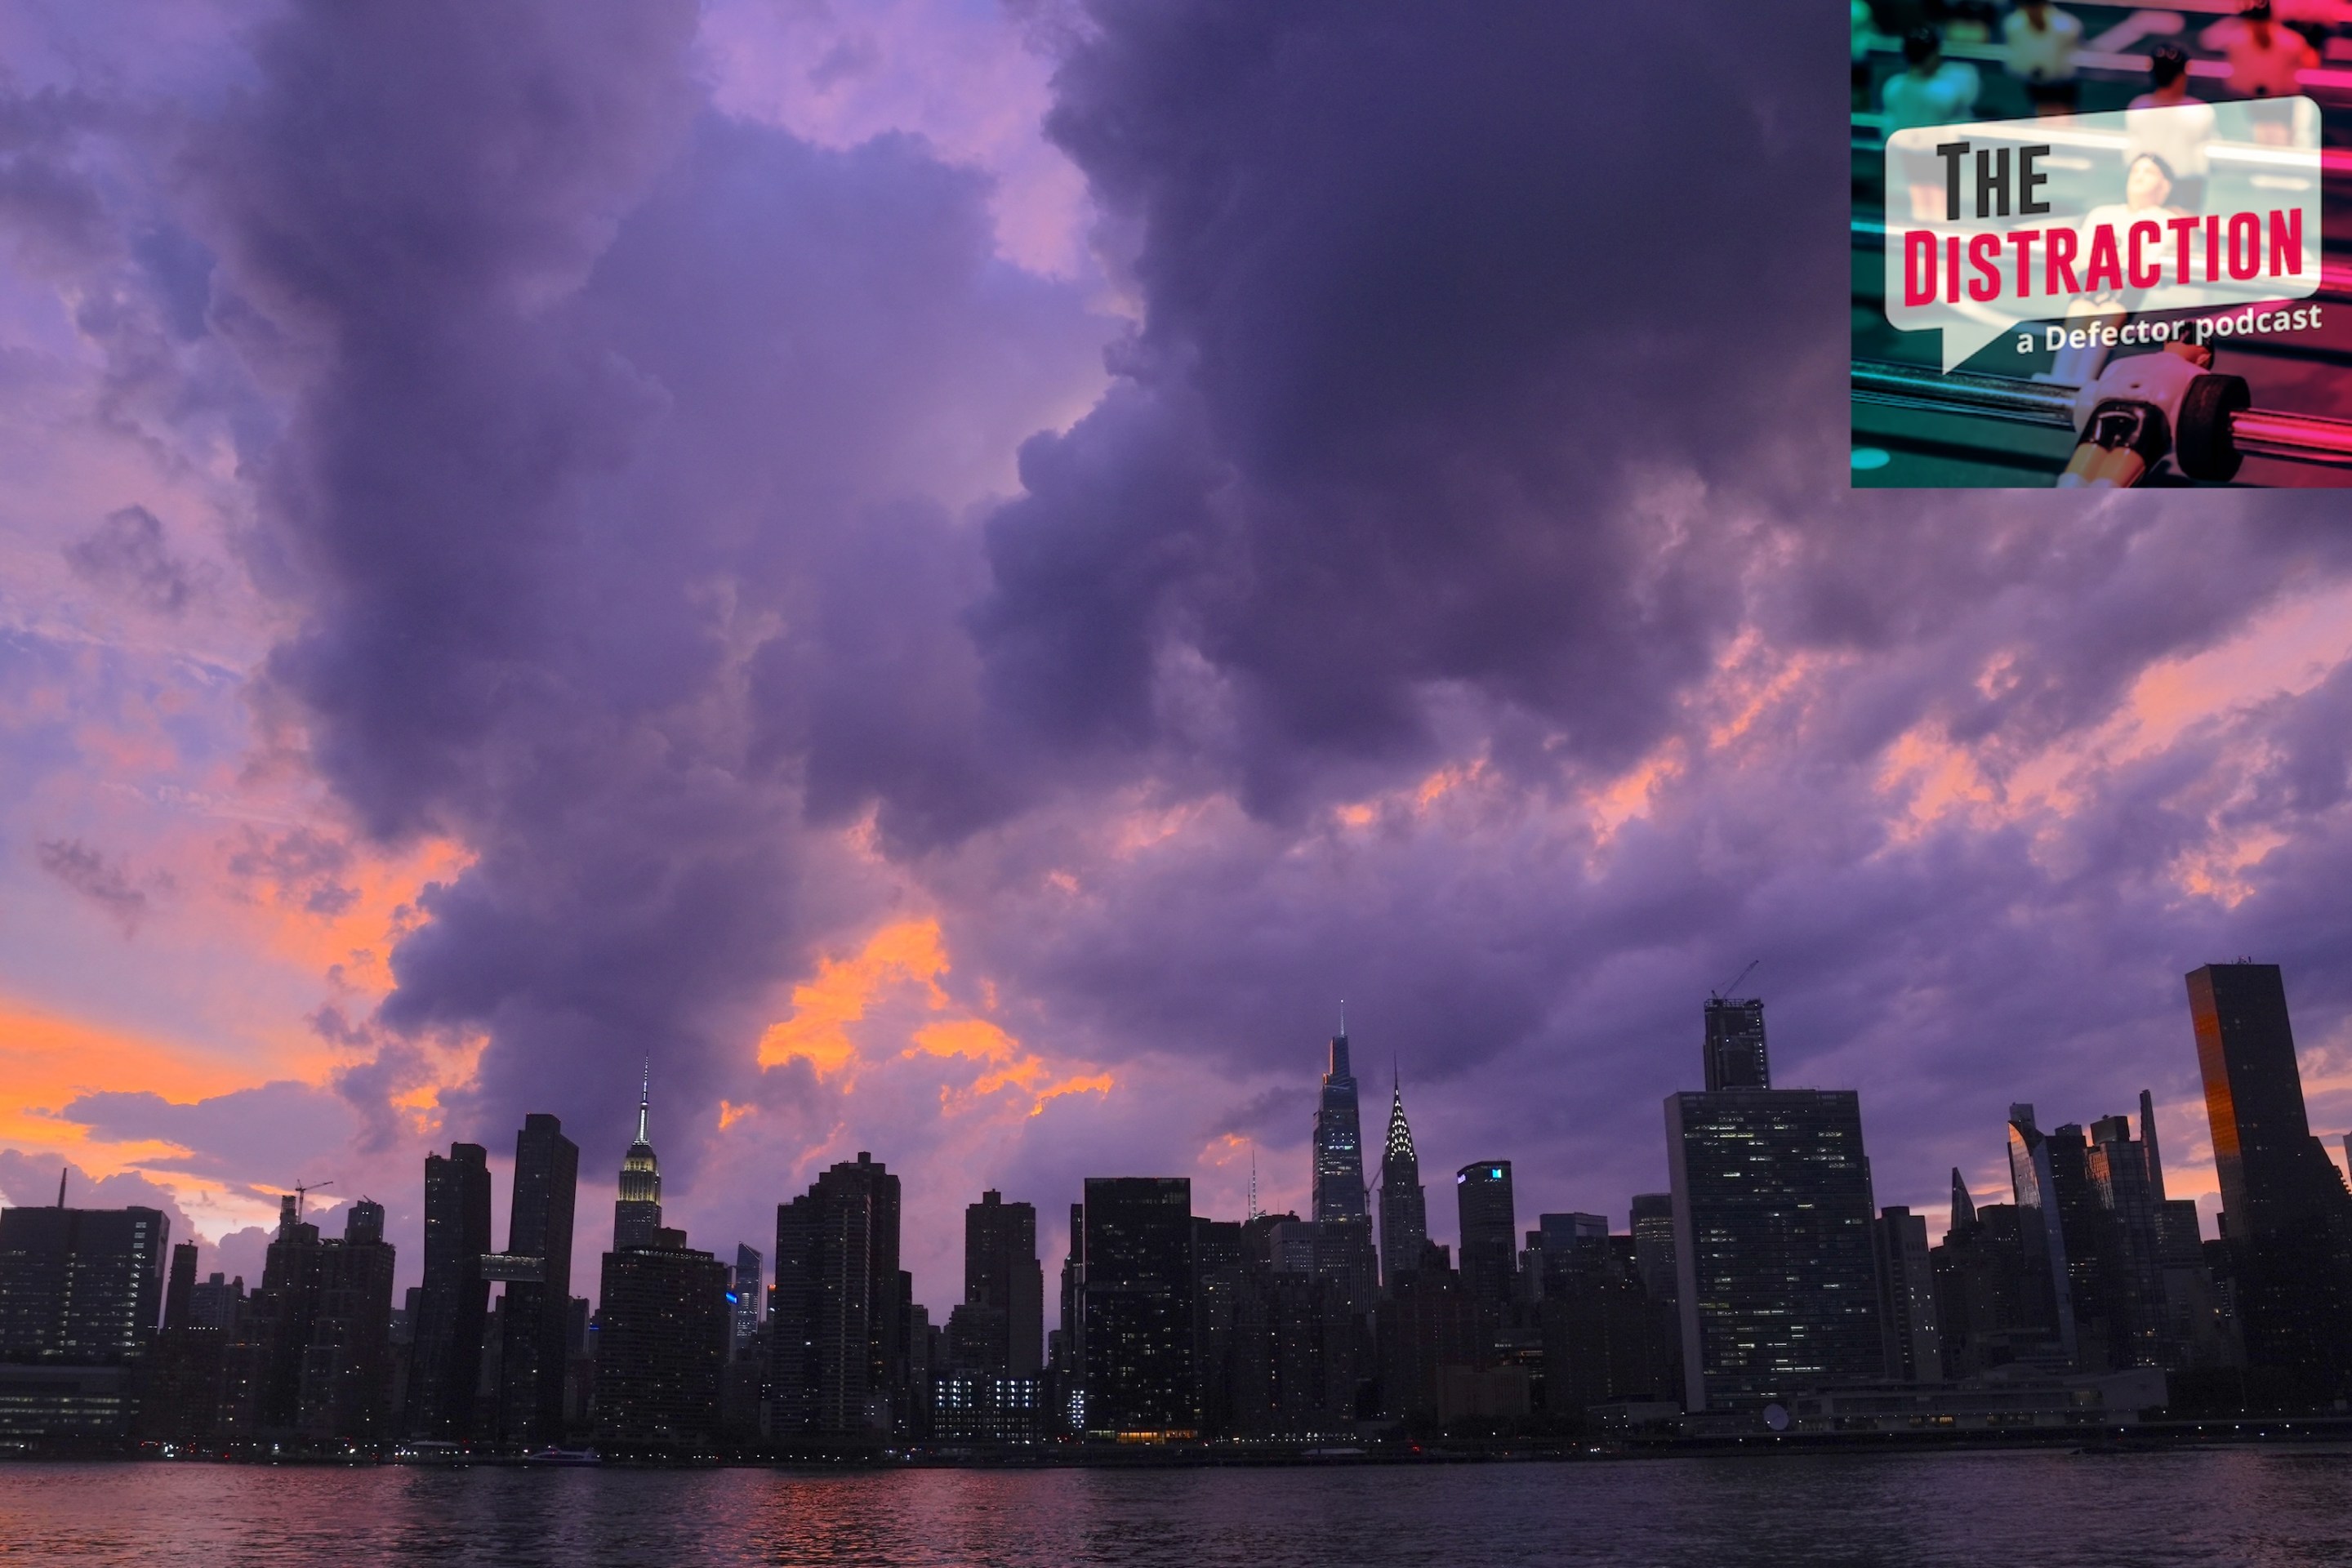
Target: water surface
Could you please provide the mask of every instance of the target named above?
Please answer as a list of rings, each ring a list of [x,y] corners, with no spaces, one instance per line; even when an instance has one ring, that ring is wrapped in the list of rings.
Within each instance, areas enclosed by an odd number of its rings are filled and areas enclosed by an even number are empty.
[[[187,1464],[0,1466],[0,1562],[242,1568],[246,1564],[382,1563],[539,1565],[863,1564],[1659,1564],[1721,1568],[1786,1564],[2287,1564],[2352,1563],[2352,1454],[2334,1450],[2240,1448],[2121,1455],[2051,1452],[1646,1459],[1617,1462],[1205,1470],[926,1470],[809,1475],[751,1469],[698,1471],[267,1468]]]

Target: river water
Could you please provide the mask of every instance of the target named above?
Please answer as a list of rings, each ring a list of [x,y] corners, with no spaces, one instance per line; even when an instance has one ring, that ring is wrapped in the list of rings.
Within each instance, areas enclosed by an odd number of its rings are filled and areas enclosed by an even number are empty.
[[[808,1475],[751,1469],[700,1471],[257,1468],[190,1464],[0,1466],[0,1563],[194,1565],[394,1563],[533,1565],[866,1564],[1660,1564],[1710,1568],[1788,1564],[2252,1564],[2352,1563],[2352,1452],[2251,1448],[2102,1455],[2053,1452],[1649,1459],[1588,1463],[1197,1470],[927,1470]]]

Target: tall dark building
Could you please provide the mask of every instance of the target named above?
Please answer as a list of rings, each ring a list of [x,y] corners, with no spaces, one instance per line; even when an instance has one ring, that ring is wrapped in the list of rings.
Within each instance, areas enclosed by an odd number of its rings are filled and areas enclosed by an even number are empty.
[[[1704,1005],[1705,1040],[1705,1082],[1708,1091],[1769,1089],[1770,1083],[1762,1000],[1712,997]]]
[[[761,1306],[763,1294],[764,1261],[761,1252],[746,1244],[739,1244],[733,1270],[730,1356],[740,1356],[756,1340],[761,1322]]]
[[[1510,1161],[1486,1161],[1464,1166],[1456,1173],[1460,1242],[1459,1263],[1462,1284],[1474,1298],[1494,1303],[1510,1298],[1516,1275],[1517,1239]]]
[[[551,1114],[530,1113],[518,1135],[506,1264],[507,1283],[501,1303],[498,1405],[500,1441],[529,1449],[561,1443],[563,1438],[570,1286],[579,1152]]]
[[[138,1434],[142,1440],[193,1447],[209,1444],[217,1429],[226,1336],[220,1328],[196,1321],[198,1245],[189,1242],[173,1245],[169,1279],[165,1289],[163,1327],[146,1361],[137,1423]]]
[[[779,1206],[774,1289],[771,1300],[771,1426],[778,1438],[831,1443],[883,1441],[908,1419],[910,1280],[899,1268],[900,1181],[864,1151],[854,1163],[840,1162],[821,1174],[806,1194]]]
[[[1348,1035],[1343,1030],[1330,1038],[1328,1069],[1324,1076],[1313,1129],[1312,1217],[1315,1221],[1367,1219],[1357,1082],[1350,1069]]]
[[[1672,1194],[1641,1194],[1631,1198],[1630,1227],[1634,1242],[1637,1272],[1652,1300],[1670,1303],[1676,1299],[1676,1268],[1674,1237],[1674,1215]]]
[[[1876,1222],[1878,1246],[1879,1286],[1888,1378],[1902,1382],[1934,1382],[1943,1377],[1943,1360],[1935,1297],[1935,1278],[1924,1216],[1914,1215],[1904,1205],[1884,1207]]]
[[[391,1354],[389,1337],[396,1250],[383,1240],[384,1209],[364,1197],[346,1210],[344,1237],[322,1243],[316,1251],[317,1293],[301,1353],[296,1426],[305,1440],[371,1447],[390,1439]]]
[[[1759,1406],[1802,1389],[1882,1377],[1885,1360],[1877,1302],[1871,1184],[1856,1093],[1850,1091],[1737,1089],[1671,1095],[1664,1101],[1686,1400],[1691,1410]]]
[[[238,1411],[240,1435],[287,1442],[298,1438],[300,1419],[303,1363],[318,1310],[324,1247],[318,1225],[303,1220],[301,1193],[283,1194],[279,1226],[266,1252],[263,1279],[249,1302],[254,1369],[245,1409]]]
[[[1383,1151],[1380,1194],[1381,1258],[1383,1285],[1392,1288],[1397,1278],[1419,1266],[1428,1242],[1425,1190],[1420,1175],[1416,1151],[1402,1101],[1401,1080],[1392,1088],[1392,1103]]]
[[[1323,1079],[1313,1130],[1312,1231],[1308,1233],[1313,1273],[1336,1282],[1353,1311],[1369,1311],[1380,1274],[1364,1182],[1358,1084],[1352,1074],[1343,1016],[1341,1031],[1330,1039],[1328,1069]]]
[[[107,1443],[128,1434],[132,1412],[131,1377],[150,1355],[163,1285],[163,1260],[169,1246],[168,1219],[155,1209],[89,1210],[63,1207],[0,1210],[0,1442],[36,1444]]]
[[[649,1060],[643,1083],[635,1138],[626,1151],[617,1183],[613,1246],[615,1251],[651,1244],[656,1232],[661,1228],[660,1182],[656,1157],[648,1141]]]
[[[2182,1354],[2168,1331],[2159,1188],[2150,1184],[2151,1171],[2160,1171],[2153,1148],[2132,1136],[2130,1118],[2119,1114],[2094,1121],[2084,1162],[2097,1235],[2098,1296],[2104,1306],[2106,1364],[2113,1368],[2182,1365]]]
[[[425,1160],[423,1281],[414,1323],[404,1425],[411,1435],[434,1440],[463,1442],[472,1436],[472,1416],[480,1372],[489,1284],[481,1270],[481,1257],[492,1249],[491,1181],[484,1146],[457,1142],[446,1157],[428,1153]]]
[[[2292,1378],[2297,1394],[2316,1399],[2352,1394],[2352,1195],[2309,1126],[2280,969],[2275,964],[2210,964],[2189,973],[2187,983],[2222,1204],[2222,1226],[2247,1364]]]
[[[965,1299],[959,1313],[968,1310],[978,1331],[966,1336],[975,1350],[956,1354],[959,1369],[1033,1377],[1042,1370],[1043,1339],[1042,1265],[1037,1255],[1034,1205],[1027,1203],[1004,1204],[999,1192],[989,1190],[965,1211]]]
[[[1079,1223],[1082,1248],[1079,1263],[1086,1430],[1095,1435],[1142,1434],[1188,1437],[1199,1429],[1193,1349],[1194,1277],[1189,1178],[1087,1178]]]
[[[2074,1299],[2074,1270],[2068,1257],[2060,1188],[2048,1137],[2038,1129],[2032,1104],[2012,1103],[2008,1129],[2008,1146],[2025,1292],[2034,1299],[2026,1310],[2036,1321],[2045,1317],[2054,1324],[2063,1360],[2069,1366],[2080,1364],[2079,1322]]]
[[[2043,1237],[2037,1225],[2029,1247],[2020,1209],[2012,1205],[1975,1205],[1958,1169],[1952,1170],[1952,1209],[1945,1241],[1929,1251],[1944,1376],[1974,1377],[2018,1363],[2046,1372],[2065,1372],[2071,1363],[2060,1340]]]
[[[169,1250],[169,1219],[148,1206],[100,1211],[59,1206],[0,1209],[0,1363],[102,1365],[134,1362],[145,1352],[154,1331],[163,1288],[164,1259]]]
[[[682,1231],[659,1227],[635,1245],[604,1255],[598,1310],[594,1434],[601,1452],[684,1456],[711,1451],[719,1436],[721,1381],[730,1336],[730,1268],[711,1253],[689,1248]]]

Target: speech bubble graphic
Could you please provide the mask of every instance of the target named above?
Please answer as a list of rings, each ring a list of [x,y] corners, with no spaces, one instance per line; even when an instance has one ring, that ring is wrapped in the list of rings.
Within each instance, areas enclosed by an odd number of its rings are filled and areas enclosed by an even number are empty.
[[[1885,146],[1885,316],[1899,331],[1940,330],[1942,367],[1948,373],[1995,340],[2029,323],[2113,324],[2133,316],[2231,309],[2314,295],[2321,285],[2322,178],[2317,105],[2302,97],[2215,104],[2193,101],[2116,111],[1905,129],[1891,133]]]

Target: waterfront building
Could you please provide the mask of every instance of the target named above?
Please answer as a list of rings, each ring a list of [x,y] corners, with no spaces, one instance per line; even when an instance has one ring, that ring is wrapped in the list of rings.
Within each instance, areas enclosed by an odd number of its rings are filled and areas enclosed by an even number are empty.
[[[562,1444],[565,1436],[565,1403],[570,1342],[570,1289],[579,1152],[552,1114],[530,1113],[518,1132],[507,1251],[483,1259],[486,1271],[503,1281],[495,1401],[497,1439],[510,1447],[531,1449]]]
[[[599,1450],[609,1453],[680,1457],[711,1451],[719,1435],[721,1381],[731,1329],[729,1268],[710,1252],[689,1248],[680,1229],[657,1227],[635,1245],[604,1254],[597,1315],[594,1431]]]
[[[141,1205],[109,1211],[64,1207],[62,1180],[59,1206],[0,1209],[0,1445],[75,1446],[109,1444],[129,1434],[134,1405],[133,1375],[152,1351],[169,1245],[169,1220],[161,1211]]]
[[[425,1157],[423,1281],[416,1298],[404,1423],[407,1434],[430,1440],[463,1442],[471,1437],[490,1286],[481,1270],[481,1258],[492,1248],[492,1189],[483,1145],[453,1142],[447,1156],[429,1153]]]
[[[1353,1311],[1370,1310],[1380,1276],[1364,1180],[1358,1082],[1353,1075],[1343,1017],[1340,1032],[1329,1038],[1328,1069],[1323,1078],[1312,1132],[1310,1232],[1307,1233],[1314,1274],[1337,1283]]]
[[[1756,1405],[1785,1399],[1798,1390],[1883,1375],[1885,1351],[1878,1313],[1870,1172],[1864,1152],[1857,1094],[1851,1091],[1738,1089],[1671,1095],[1664,1101],[1685,1396],[1691,1410]]]
[[[911,1279],[899,1269],[900,1180],[862,1150],[854,1162],[841,1162],[821,1173],[807,1193],[779,1206],[774,1289],[771,1306],[770,1430],[780,1440],[832,1444],[883,1441],[910,1419],[908,1327],[911,1317]]]
[[[2304,1398],[2332,1399],[2352,1394],[2352,1194],[2310,1129],[2280,968],[2274,964],[2209,964],[2188,974],[2187,983],[2222,1206],[2221,1220],[2235,1314],[2248,1365],[2277,1375],[2282,1390]]]
[[[1087,1178],[1076,1225],[1081,1245],[1078,1265],[1086,1431],[1092,1436],[1170,1439],[1192,1436],[1199,1424],[1193,1351],[1194,1289],[1190,1180],[1184,1177]]]
[[[2079,1366],[2078,1319],[2074,1301],[2073,1279],[2056,1178],[2049,1141],[2037,1127],[2033,1107],[2028,1103],[2012,1103],[2007,1131],[2009,1158],[2025,1291],[2036,1299],[2030,1310],[2035,1319],[2046,1317],[2055,1327],[2061,1356],[2065,1366]]]
[[[315,1253],[315,1300],[310,1304],[307,1336],[300,1347],[295,1424],[298,1434],[310,1443],[342,1443],[365,1448],[390,1439],[391,1373],[390,1324],[396,1259],[394,1247],[383,1239],[383,1205],[363,1197],[346,1209],[344,1236],[320,1243]]]

